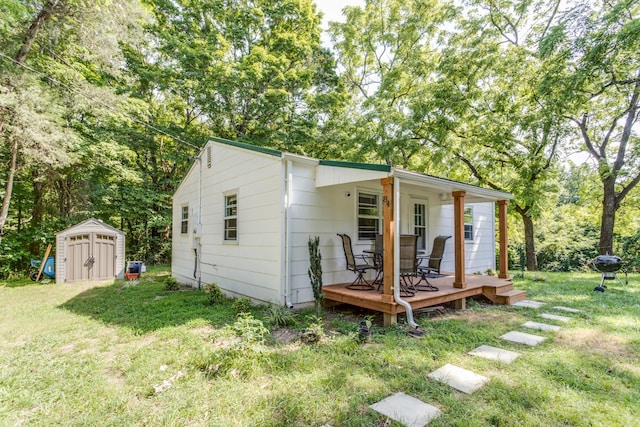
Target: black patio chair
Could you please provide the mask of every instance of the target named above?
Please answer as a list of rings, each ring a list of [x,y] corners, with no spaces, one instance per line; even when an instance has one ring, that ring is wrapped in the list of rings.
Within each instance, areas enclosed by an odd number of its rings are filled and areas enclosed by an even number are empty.
[[[432,273],[440,274],[440,268],[443,257],[446,241],[452,236],[444,236],[440,235],[435,238],[432,248],[431,254],[427,257],[422,257],[423,260],[427,260],[427,265],[419,265],[418,269],[427,274]]]
[[[446,242],[452,236],[441,236],[443,235],[435,237],[431,253],[428,257],[421,256],[417,269],[420,280],[416,285],[416,289],[427,291],[438,291],[439,289],[431,284],[428,280],[428,275],[435,273],[439,275],[441,263],[442,260]],[[421,264],[424,260],[428,261],[426,265]],[[425,284],[422,284],[423,280]]]
[[[417,254],[417,235],[401,235],[399,243],[400,247],[399,273],[400,275],[400,293],[401,297],[411,297],[415,295],[415,289],[413,285],[413,279],[417,277],[417,269],[418,265]]]
[[[346,286],[347,289],[362,290],[373,290],[374,286],[364,278],[364,274],[369,270],[377,270],[377,266],[367,263],[367,256],[363,254],[358,255],[354,255],[351,242],[351,238],[346,234],[337,233],[341,238],[344,252],[347,264],[347,270],[352,271],[358,276],[356,278],[351,284]],[[362,262],[356,261],[361,260]]]

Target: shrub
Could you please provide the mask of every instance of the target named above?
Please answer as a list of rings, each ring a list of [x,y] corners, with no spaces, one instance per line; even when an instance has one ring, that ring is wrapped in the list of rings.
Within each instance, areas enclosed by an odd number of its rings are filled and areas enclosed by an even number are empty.
[[[310,344],[316,343],[322,340],[323,337],[325,337],[325,333],[322,321],[322,319],[314,316],[313,318],[314,320],[303,332],[301,336],[301,340],[305,343]]]
[[[170,276],[165,279],[164,284],[164,289],[168,291],[175,291],[179,290],[179,285],[177,281],[174,277]]]
[[[202,289],[207,296],[209,306],[210,305],[214,305],[222,303],[225,299],[225,296],[216,283],[212,283],[210,284],[205,284]]]
[[[243,312],[238,315],[238,319],[236,321],[231,327],[236,336],[241,338],[242,342],[252,344],[263,344],[266,336],[269,334],[269,331],[259,319],[255,319],[250,313]]]
[[[268,323],[278,327],[282,327],[291,325],[295,322],[296,318],[296,314],[287,307],[285,306],[271,305],[267,310],[265,314],[265,319]]]
[[[246,297],[240,297],[242,298],[238,298],[234,299],[233,304],[233,310],[238,314],[243,313],[247,313],[251,311],[252,304],[250,299]]]

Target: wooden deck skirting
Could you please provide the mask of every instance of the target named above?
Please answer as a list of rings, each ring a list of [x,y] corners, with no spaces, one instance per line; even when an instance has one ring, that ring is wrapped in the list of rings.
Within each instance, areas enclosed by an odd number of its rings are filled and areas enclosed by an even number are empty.
[[[444,277],[429,279],[430,284],[439,288],[436,292],[418,291],[415,296],[402,298],[411,305],[412,309],[417,309],[436,305],[482,294],[495,304],[503,304],[510,305],[526,298],[526,291],[513,289],[513,285],[511,279],[503,279],[493,276],[468,275],[465,279],[467,288],[454,288],[454,281],[455,277],[451,274]],[[326,300],[348,304],[388,314],[405,313],[405,308],[394,301],[386,301],[386,296],[374,290],[368,291],[346,289],[347,282],[342,284],[326,285],[321,289]]]

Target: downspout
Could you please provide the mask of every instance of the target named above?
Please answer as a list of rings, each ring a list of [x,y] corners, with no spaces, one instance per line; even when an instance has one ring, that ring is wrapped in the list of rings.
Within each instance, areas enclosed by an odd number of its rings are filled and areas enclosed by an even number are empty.
[[[290,272],[291,258],[291,220],[290,209],[292,194],[292,160],[287,160],[285,164],[285,179],[284,202],[284,294],[285,306],[289,308],[293,308],[293,305],[291,301],[291,276]]]
[[[402,299],[400,295],[400,247],[399,243],[400,237],[400,215],[400,180],[396,176],[393,181],[394,189],[394,229],[394,287],[394,298],[397,303],[404,307],[406,311],[407,321],[413,328],[418,329],[419,325],[414,320],[411,305]]]
[[[201,241],[202,225],[201,216],[202,218],[202,155],[205,147],[202,147],[199,152],[197,159],[199,163],[199,184],[198,205],[197,232],[194,229],[194,239],[195,263],[197,267],[197,289],[201,289],[202,275],[201,267],[202,245]]]

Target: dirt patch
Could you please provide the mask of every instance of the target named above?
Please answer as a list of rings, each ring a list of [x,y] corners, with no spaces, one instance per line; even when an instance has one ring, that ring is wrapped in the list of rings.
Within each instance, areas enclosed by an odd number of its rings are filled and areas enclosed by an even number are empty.
[[[561,330],[556,337],[556,342],[564,346],[585,352],[599,354],[617,354],[624,357],[630,357],[634,354],[626,348],[626,343],[622,338],[595,330],[581,328],[583,329],[573,329]]]
[[[199,327],[190,329],[189,332],[195,335],[204,339],[209,338],[211,337],[213,333],[216,329],[213,326],[209,325],[205,325]]]
[[[296,332],[289,329],[283,328],[284,329],[279,329],[272,331],[271,335],[274,339],[284,344],[289,344],[299,339],[299,333]]]
[[[477,311],[473,310],[457,311],[447,311],[444,315],[448,318],[455,318],[468,320],[472,322],[494,322],[498,321],[503,322],[512,322],[520,320],[521,316],[519,314],[501,311]]]

